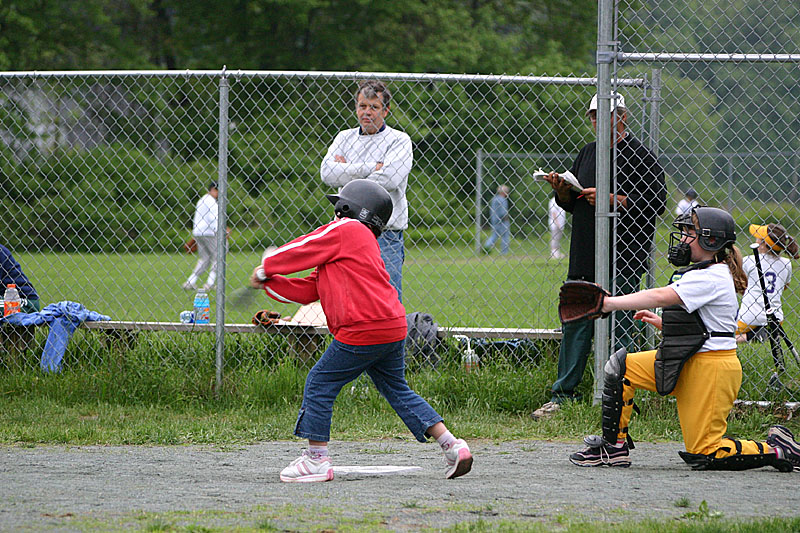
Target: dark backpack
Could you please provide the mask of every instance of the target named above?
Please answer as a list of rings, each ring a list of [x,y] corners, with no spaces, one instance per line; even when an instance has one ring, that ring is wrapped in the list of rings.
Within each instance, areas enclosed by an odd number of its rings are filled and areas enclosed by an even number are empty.
[[[438,363],[438,357],[435,352],[439,343],[438,334],[438,326],[429,313],[414,312],[407,315],[407,321],[408,331],[405,346],[405,355],[407,359],[415,361],[424,362],[434,366]]]

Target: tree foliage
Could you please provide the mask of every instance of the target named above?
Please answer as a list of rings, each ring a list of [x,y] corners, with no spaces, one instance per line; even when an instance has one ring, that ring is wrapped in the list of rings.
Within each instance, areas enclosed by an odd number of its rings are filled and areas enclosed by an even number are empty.
[[[547,54],[563,60],[592,64],[596,5],[592,0],[537,0],[522,2],[511,0],[291,0],[195,0],[189,3],[176,0],[18,0],[0,5],[0,70],[41,70],[137,68],[198,69],[220,68],[224,64],[236,69],[283,70],[333,70],[498,73],[515,73]]]

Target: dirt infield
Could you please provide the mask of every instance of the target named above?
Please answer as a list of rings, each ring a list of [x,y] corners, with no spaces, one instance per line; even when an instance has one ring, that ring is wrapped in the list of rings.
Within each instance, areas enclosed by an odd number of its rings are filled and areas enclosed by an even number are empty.
[[[535,441],[471,441],[475,461],[472,473],[455,480],[444,480],[442,456],[437,444],[398,440],[331,443],[334,465],[365,466],[392,465],[423,468],[395,475],[338,474],[332,483],[288,484],[278,481],[278,472],[301,451],[300,442],[274,442],[238,447],[56,447],[0,447],[0,531],[143,529],[168,526],[313,530],[345,526],[407,530],[443,527],[465,521],[508,521],[552,524],[579,521],[610,521],[675,518],[697,510],[704,499],[710,512],[729,518],[796,516],[800,511],[799,473],[783,474],[769,468],[746,472],[692,472],[678,457],[679,444],[637,443],[630,469],[582,468],[571,465],[565,458],[578,444]]]

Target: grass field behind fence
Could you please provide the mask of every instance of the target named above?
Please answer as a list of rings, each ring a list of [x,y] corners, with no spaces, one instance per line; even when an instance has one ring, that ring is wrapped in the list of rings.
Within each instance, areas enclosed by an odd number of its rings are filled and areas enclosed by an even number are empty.
[[[404,302],[408,312],[421,311],[431,313],[441,326],[558,328],[556,309],[557,288],[566,275],[566,260],[555,262],[546,260],[547,243],[537,241],[514,241],[510,256],[475,255],[473,243],[458,246],[408,247],[404,269]],[[182,290],[181,286],[195,265],[196,256],[173,254],[19,254],[18,258],[40,294],[43,305],[64,300],[76,301],[115,320],[158,321],[177,322],[180,311],[192,308],[193,293]],[[229,300],[233,291],[246,285],[249,275],[260,260],[260,250],[249,253],[229,253],[226,267],[227,293]],[[248,323],[255,311],[264,308],[277,310],[285,316],[293,314],[298,305],[281,304],[260,293],[250,306],[243,308],[227,307],[226,323]],[[216,295],[211,293],[212,322],[216,313]]]
[[[441,327],[456,326],[507,328],[559,328],[557,313],[558,288],[566,277],[568,260],[550,261],[546,232],[543,236],[512,239],[510,256],[476,254],[474,242],[427,246],[423,243],[407,244],[404,271],[404,302],[407,312],[420,311],[430,313]],[[64,300],[76,301],[115,320],[158,321],[177,322],[180,311],[192,308],[193,293],[182,290],[181,286],[194,266],[197,257],[176,253],[169,254],[18,254],[18,258],[40,294],[43,305]],[[228,253],[226,271],[228,302],[233,291],[246,285],[252,269],[259,263],[261,250]],[[260,292],[250,305],[241,309],[227,305],[226,323],[248,323],[255,311],[264,308],[276,310],[286,316],[293,314],[298,306],[278,303]],[[791,337],[798,340],[795,315],[800,308],[800,299],[794,286],[790,286],[783,294],[784,326]],[[667,262],[665,255],[669,227],[661,228],[657,237],[656,285],[665,285],[673,268]],[[216,314],[216,294],[211,293],[212,322]],[[568,252],[569,234],[562,239],[562,251]],[[743,253],[748,254],[747,239],[739,238]]]

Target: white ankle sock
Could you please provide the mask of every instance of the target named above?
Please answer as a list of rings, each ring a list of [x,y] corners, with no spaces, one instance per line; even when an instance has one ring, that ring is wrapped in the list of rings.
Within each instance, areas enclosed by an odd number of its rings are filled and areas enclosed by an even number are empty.
[[[449,449],[455,442],[457,440],[450,431],[445,431],[441,436],[436,439],[439,444],[445,450]]]
[[[325,457],[329,455],[327,446],[313,446],[309,445],[308,451],[312,458]]]

